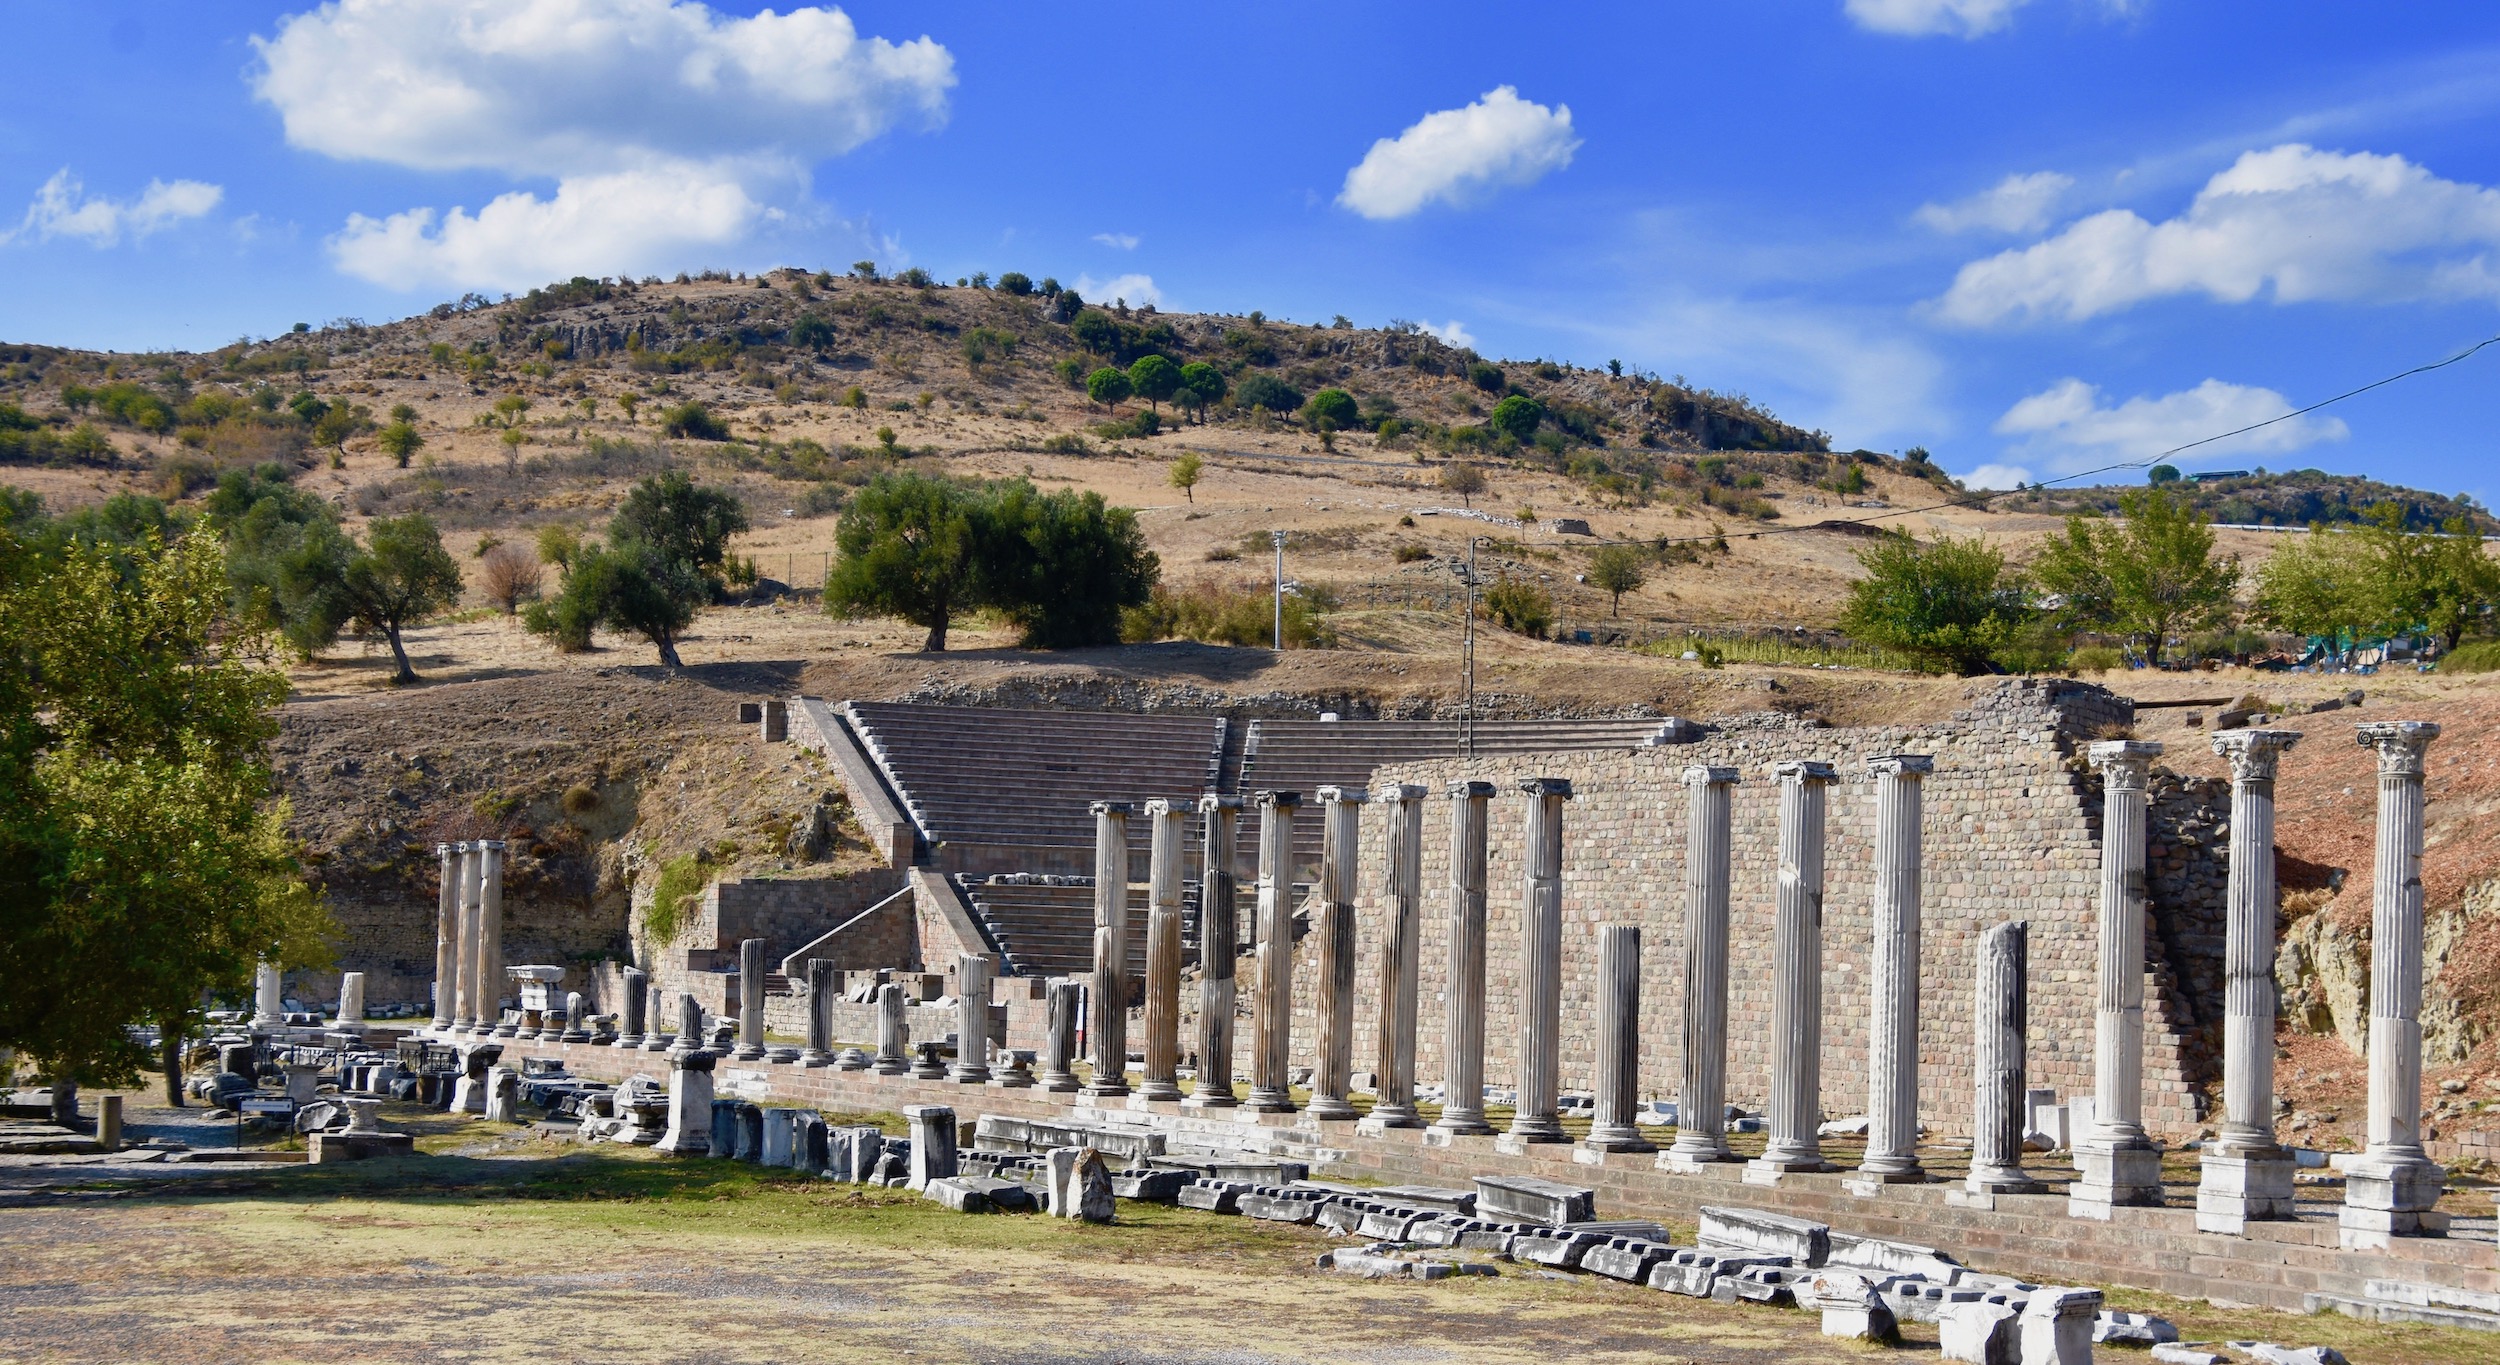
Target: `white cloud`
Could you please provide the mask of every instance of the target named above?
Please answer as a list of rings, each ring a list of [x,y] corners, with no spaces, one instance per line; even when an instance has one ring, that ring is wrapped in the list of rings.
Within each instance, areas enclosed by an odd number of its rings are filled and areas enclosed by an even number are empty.
[[[1467,331],[1459,320],[1453,319],[1437,328],[1425,323],[1425,330],[1452,347],[1473,348],[1478,344],[1477,339]]]
[[[1080,274],[1072,286],[1083,299],[1096,303],[1110,303],[1123,299],[1132,307],[1149,303],[1161,308],[1164,302],[1163,296],[1150,276],[1142,273],[1125,273],[1100,282],[1085,274]]]
[[[1134,250],[1140,243],[1140,238],[1131,233],[1096,233],[1091,240],[1117,250],[1127,251]]]
[[[2033,483],[2033,473],[2025,466],[1986,462],[1961,477],[1961,481],[1966,487],[1976,490],[2006,490]]]
[[[2024,449],[2041,452],[2060,471],[2073,471],[2096,463],[2149,460],[2177,447],[2289,413],[2293,405],[2278,391],[2208,379],[2193,388],[2155,397],[2136,396],[2114,406],[2105,403],[2099,387],[2069,377],[2014,404],[1992,427],[2000,435],[2021,438]],[[2321,442],[2342,440],[2350,433],[2340,419],[2303,417],[2197,448],[2187,459],[2290,452]]]
[[[840,8],[812,6],[735,18],[696,0],[338,0],[281,21],[274,37],[253,39],[261,61],[251,78],[255,93],[279,111],[289,144],[333,157],[433,171],[479,170],[556,181],[553,197],[508,193],[474,215],[419,207],[378,220],[358,214],[332,244],[341,268],[388,285],[537,282],[566,274],[654,266],[685,248],[730,243],[775,214],[763,201],[804,181],[811,162],[844,153],[897,127],[942,125],[956,78],[951,53],[928,37],[898,43],[861,35]],[[604,222],[602,215],[631,210],[640,222]]]
[[[63,236],[82,239],[99,248],[115,246],[125,233],[138,240],[182,221],[203,217],[222,201],[223,187],[195,180],[151,181],[135,200],[123,201],[85,194],[83,185],[65,168],[57,172],[40,187],[16,230],[0,234],[0,243],[25,234],[41,241]]]
[[[2027,0],[1845,0],[1844,8],[1849,17],[1865,29],[1910,37],[1944,33],[1973,39],[2007,26],[2013,12]]]
[[[1784,420],[1803,428],[1828,430],[1837,448],[1884,446],[1910,440],[1933,442],[1954,427],[1952,413],[1938,396],[1947,372],[1942,360],[1886,312],[1857,315],[1813,304],[1745,298],[1690,298],[1668,303],[1646,317],[1622,326],[1592,325],[1573,315],[1540,320],[1546,325],[1587,334],[1611,354],[1640,357],[1663,372],[1686,371],[1699,382],[1748,391]]]
[[[2075,184],[2073,178],[2055,171],[2010,175],[1990,189],[1950,204],[1924,204],[1914,215],[1919,222],[1941,233],[1954,234],[1978,230],[2006,233],[2034,232],[2046,226],[2059,199]]]
[[[345,273],[392,287],[481,285],[515,292],[589,268],[582,262],[605,263],[607,269],[654,270],[663,258],[690,245],[722,245],[737,241],[767,212],[735,178],[711,175],[701,166],[566,178],[549,200],[520,190],[497,197],[473,215],[459,206],[439,216],[433,208],[416,208],[379,220],[355,213],[331,244],[335,261]]]
[[[1466,107],[1430,113],[1393,139],[1379,139],[1349,172],[1336,202],[1369,219],[1392,219],[1411,215],[1436,200],[1455,206],[1470,202],[1497,187],[1528,185],[1568,165],[1578,147],[1568,106],[1548,107],[1520,99],[1514,87],[1504,85]]]
[[[2242,154],[2232,166],[2211,178],[2182,215],[2157,223],[2118,208],[2082,219],[2045,241],[1964,265],[1938,307],[1945,319],[1977,326],[2022,317],[2090,318],[2159,297],[2195,293],[2237,304],[2269,290],[2275,303],[2320,300],[2383,302],[2425,298],[2500,297],[2492,250],[2500,245],[2500,190],[2439,178],[2401,156],[2326,152],[2293,143]]]

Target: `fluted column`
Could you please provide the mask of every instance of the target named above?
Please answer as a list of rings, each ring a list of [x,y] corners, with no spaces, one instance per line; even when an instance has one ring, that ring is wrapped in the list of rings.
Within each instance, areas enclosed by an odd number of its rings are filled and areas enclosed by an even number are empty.
[[[960,1015],[957,1032],[957,1058],[950,1077],[960,1084],[986,1084],[992,1075],[989,1060],[992,983],[992,963],[986,955],[959,952],[957,967],[957,996]]]
[[[453,893],[458,925],[455,953],[454,1011],[451,1032],[464,1035],[474,1032],[477,1019],[477,938],[479,930],[476,874],[477,858],[476,844],[470,840],[452,844]]]
[[[1917,1183],[1927,1179],[1916,1153],[1918,1130],[1923,780],[1934,769],[1931,756],[1901,754],[1872,757],[1868,764],[1877,788],[1869,1047],[1869,1123],[1866,1153],[1855,1175],[1864,1182]]]
[[[1991,926],[1980,937],[1974,1007],[1975,1092],[1972,1160],[1965,1188],[1970,1195],[1986,1199],[2006,1193],[2037,1193],[2046,1188],[2021,1170],[2027,1055],[2027,921],[2012,921]]]
[[[1693,1170],[1703,1165],[1734,1160],[1725,1138],[1725,1084],[1728,1041],[1729,935],[1732,842],[1732,793],[1741,776],[1736,768],[1696,765],[1685,768],[1681,778],[1688,791],[1681,1069],[1676,1138],[1656,1163],[1663,1169]]]
[[[765,1057],[766,961],[766,941],[760,938],[751,938],[740,941],[738,1043],[731,1056],[737,1060],[761,1060]]]
[[[1292,956],[1292,820],[1301,798],[1295,792],[1261,791],[1255,797],[1260,816],[1257,874],[1257,933],[1251,1089],[1245,1106],[1252,1112],[1291,1112],[1295,1107],[1290,1096],[1289,1067]]]
[[[2424,901],[2420,870],[2424,838],[2424,780],[2427,749],[2441,728],[2426,721],[2371,722],[2358,727],[2358,743],[2377,752],[2378,792],[2371,951],[2368,1147],[2347,1170],[2346,1199],[2339,1223],[2346,1248],[2385,1248],[2391,1236],[2420,1234],[2444,1187],[2444,1169],[2427,1157],[2420,1136],[2422,1048],[2420,1013],[2424,966]]]
[[[459,973],[460,918],[457,870],[458,863],[452,843],[438,843],[435,847],[439,864],[437,942],[432,1023],[437,1031],[450,1029],[456,1017],[456,998]]]
[[[647,988],[649,996],[646,1008],[646,1029],[640,1050],[665,1053],[673,1040],[667,1029],[665,995],[659,986],[653,984]]]
[[[2224,1027],[2224,1111],[2216,1139],[2202,1150],[2197,1223],[2202,1232],[2242,1233],[2247,1221],[2293,1217],[2293,1160],[2274,1137],[2274,1061],[2277,988],[2273,969],[2278,908],[2274,850],[2275,782],[2281,755],[2299,741],[2299,732],[2244,728],[2212,736],[2215,751],[2230,761],[2233,781],[2226,916]]]
[[[1493,1133],[1484,1115],[1483,1077],[1486,1013],[1487,882],[1490,782],[1469,780],[1452,782],[1446,790],[1451,802],[1451,878],[1448,913],[1449,937],[1445,1025],[1445,1088],[1442,1113],[1428,1131],[1443,1142],[1453,1135]]]
[[[281,971],[275,959],[264,958],[257,963],[255,975],[255,1005],[253,1023],[255,1027],[272,1028],[283,1026],[285,1022],[283,1006],[283,980]]]
[[[1047,1092],[1070,1093],[1081,1089],[1081,1082],[1073,1070],[1077,1049],[1078,1024],[1082,986],[1073,980],[1055,979],[1047,987],[1048,1021],[1041,1059],[1042,1073],[1039,1087]]]
[[[877,1010],[878,1052],[872,1069],[880,1075],[904,1075],[910,1071],[909,1036],[903,988],[900,984],[889,982],[879,986],[876,996]]]
[[[1202,819],[1198,1065],[1195,1086],[1184,1106],[1195,1108],[1229,1108],[1239,1103],[1233,1091],[1234,1022],[1237,999],[1238,906],[1235,862],[1240,799],[1208,791],[1197,802]]]
[[[831,1048],[832,1032],[832,1008],[840,971],[832,960],[817,958],[806,959],[804,970],[807,1003],[806,1042],[799,1059],[803,1067],[821,1067],[831,1065],[836,1058]]]
[[[1747,1180],[1766,1181],[1788,1172],[1829,1170],[1820,1150],[1820,1063],[1822,974],[1823,866],[1827,788],[1836,775],[1832,764],[1816,761],[1785,761],[1774,766],[1781,788],[1778,876],[1774,941],[1773,1080],[1769,1110],[1770,1136],[1763,1155],[1748,1164]]]
[[[1354,904],[1358,889],[1361,808],[1367,797],[1363,789],[1328,786],[1319,789],[1323,823],[1323,855],[1314,937],[1317,946],[1316,1041],[1308,1116],[1321,1119],[1352,1119],[1358,1116],[1348,1097],[1352,1069],[1357,940]]]
[[[641,969],[629,967],[623,970],[620,1001],[620,1031],[612,1046],[622,1049],[638,1049],[642,1044],[644,1035],[650,1026],[648,1011],[649,996],[648,973]]]
[[[1095,802],[1091,808],[1097,822],[1094,894],[1095,920],[1092,993],[1088,1021],[1092,1074],[1082,1093],[1093,1098],[1122,1097],[1130,1093],[1126,1080],[1126,1008],[1129,873],[1127,823],[1132,806],[1119,802]]]
[[[478,843],[479,919],[479,968],[481,987],[481,1032],[490,1031],[499,1037],[516,1037],[518,1027],[504,1022],[500,1005],[501,993],[508,979],[502,946],[502,887],[506,842],[499,840],[485,840]]]
[[[1520,1000],[1517,1098],[1513,1121],[1499,1145],[1507,1147],[1567,1141],[1559,1121],[1562,803],[1573,794],[1569,781],[1559,778],[1528,778],[1520,784],[1527,797],[1523,861]]]
[[[1377,1094],[1373,1108],[1358,1127],[1364,1133],[1423,1126],[1414,1101],[1420,974],[1422,804],[1429,790],[1421,785],[1400,784],[1383,787],[1375,796],[1385,807],[1381,902],[1383,910],[1378,986],[1379,1019],[1376,1041]]]
[[[1582,1146],[1596,1152],[1649,1152],[1656,1146],[1641,1135],[1635,1123],[1639,1065],[1640,929],[1631,925],[1602,925],[1599,940],[1595,1111],[1592,1126]]]
[[[1149,1101],[1177,1101],[1183,1097],[1178,1083],[1179,1041],[1179,999],[1184,925],[1182,904],[1188,817],[1186,809],[1162,798],[1146,803],[1151,845],[1148,893],[1146,988],[1143,1050],[1145,1063],[1137,1098]]]
[[[2094,1127],[2074,1138],[2074,1158],[2079,1174],[2069,1190],[2069,1213],[2075,1216],[2107,1221],[2116,1206],[2158,1206],[2162,1201],[2160,1150],[2143,1128],[2142,1114],[2149,768],[2163,750],[2158,742],[2123,740],[2094,743],[2088,751],[2089,762],[2103,774],[2104,788],[2095,1039]]]
[[[696,996],[689,992],[680,992],[678,999],[678,1024],[674,1042],[669,1050],[672,1055],[682,1055],[690,1052],[705,1051],[701,1019],[701,1008]]]

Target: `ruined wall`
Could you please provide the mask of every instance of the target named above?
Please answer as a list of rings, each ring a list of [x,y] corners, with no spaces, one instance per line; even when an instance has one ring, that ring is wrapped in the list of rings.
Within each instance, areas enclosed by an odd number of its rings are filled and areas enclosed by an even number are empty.
[[[1441,1077],[1449,872],[1449,782],[1470,777],[1498,782],[1490,829],[1487,1078],[1504,1085],[1515,1069],[1524,811],[1517,779],[1544,775],[1571,779],[1577,795],[1564,809],[1563,1082],[1574,1089],[1593,1084],[1596,928],[1620,922],[1642,927],[1642,1093],[1671,1099],[1680,1076],[1686,765],[1708,763],[1741,769],[1733,816],[1729,1097],[1758,1107],[1768,1095],[1778,798],[1769,766],[1789,758],[1833,762],[1841,776],[1829,791],[1824,939],[1823,1104],[1834,1117],[1865,1110],[1872,883],[1873,787],[1864,760],[1894,751],[1933,754],[1937,770],[1925,783],[1921,1029],[1921,1117],[1943,1131],[1967,1131],[1972,1092],[1971,983],[1979,931],[2009,918],[2031,921],[2030,1083],[2089,1092],[2099,884],[2100,786],[2079,755],[2083,742],[2125,721],[2124,700],[2055,680],[2000,688],[1947,726],[1843,730],[1767,725],[1723,731],[1693,745],[1470,764],[1453,759],[1381,770],[1374,785],[1403,781],[1427,785],[1419,1080]],[[2147,1121],[2174,1130],[2196,1121],[2195,1050],[2183,1036],[2169,934],[2147,956],[2156,1005],[2148,1011]],[[1387,826],[1384,807],[1365,807],[1355,1067],[1373,1069],[1382,924],[1377,862]],[[2177,875],[2156,878],[2156,909],[2156,924],[2218,924],[2220,884],[2206,861],[2183,854]],[[1297,950],[1294,1058],[1308,1065],[1315,1024],[1315,953],[1307,943]],[[2164,807],[2173,821],[2192,814],[2200,794],[2183,786]],[[1245,1018],[1237,1074],[1248,1074]],[[2193,940],[2189,976],[2202,971]]]

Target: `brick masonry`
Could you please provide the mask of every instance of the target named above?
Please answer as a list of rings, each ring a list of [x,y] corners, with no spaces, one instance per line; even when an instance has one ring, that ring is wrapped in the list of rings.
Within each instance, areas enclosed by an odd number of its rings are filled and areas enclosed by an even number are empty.
[[[1992,1211],[1949,1205],[1945,1185],[1893,1186],[1872,1199],[1850,1195],[1835,1176],[1789,1176],[1773,1188],[1742,1184],[1737,1166],[1690,1175],[1657,1171],[1648,1155],[1614,1155],[1583,1165],[1568,1147],[1539,1147],[1520,1157],[1496,1153],[1493,1138],[1458,1138],[1448,1147],[1429,1146],[1415,1130],[1362,1137],[1352,1121],[1320,1122],[1293,1115],[1190,1116],[1172,1102],[1098,1108],[1070,1096],[787,1065],[723,1061],[715,1075],[722,1095],[850,1114],[895,1114],[911,1103],[952,1105],[966,1134],[978,1116],[1150,1124],[1192,1145],[1237,1147],[1313,1161],[1316,1175],[1462,1186],[1481,1173],[1527,1174],[1596,1189],[1599,1217],[1656,1217],[1691,1223],[1705,1203],[1765,1209],[1826,1222],[1839,1231],[1938,1246],[1977,1269],[2049,1283],[2119,1286],[2301,1312],[2310,1293],[2363,1299],[2368,1281],[2400,1281],[2489,1294],[2500,1290],[2488,1242],[2406,1238],[2385,1254],[2342,1251],[2331,1218],[2253,1224],[2245,1238],[2197,1232],[2189,1209],[2121,1208],[2108,1224],[2067,1218],[2062,1193],[2004,1197]],[[660,1057],[608,1048],[512,1040],[506,1055],[561,1059],[574,1074],[601,1080],[665,1070]]]

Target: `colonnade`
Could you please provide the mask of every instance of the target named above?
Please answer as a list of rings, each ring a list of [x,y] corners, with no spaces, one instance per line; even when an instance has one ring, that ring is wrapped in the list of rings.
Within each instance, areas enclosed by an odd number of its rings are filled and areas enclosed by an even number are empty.
[[[500,1004],[505,976],[502,948],[502,878],[507,844],[499,839],[436,844],[440,874],[433,1024],[436,1031],[456,1035],[512,1037],[517,1030],[502,1021]]]

